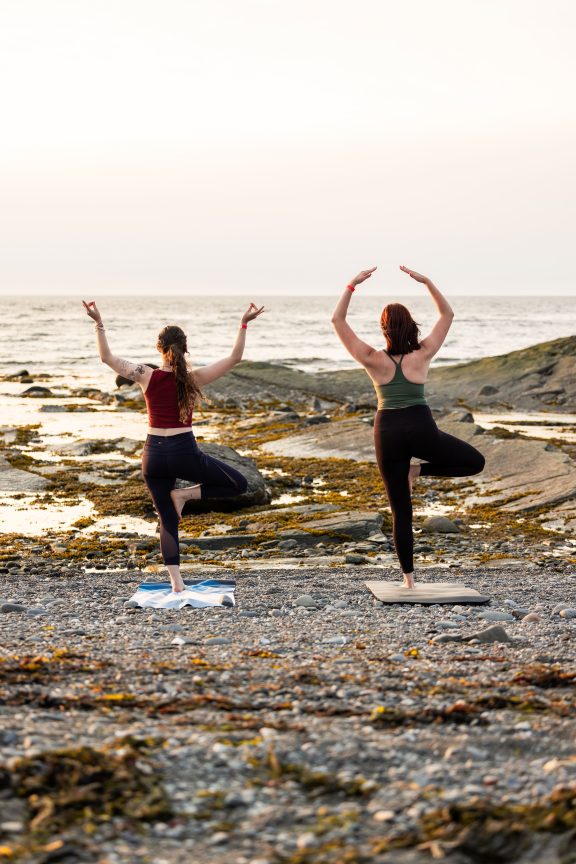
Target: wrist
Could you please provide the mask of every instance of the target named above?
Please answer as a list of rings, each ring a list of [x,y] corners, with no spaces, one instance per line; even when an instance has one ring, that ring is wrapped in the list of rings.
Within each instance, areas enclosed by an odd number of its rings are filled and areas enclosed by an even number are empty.
[[[356,284],[358,283],[350,282],[346,287],[350,292],[354,292],[356,287]]]
[[[242,321],[240,327],[241,325],[241,329],[247,329],[247,323]]]

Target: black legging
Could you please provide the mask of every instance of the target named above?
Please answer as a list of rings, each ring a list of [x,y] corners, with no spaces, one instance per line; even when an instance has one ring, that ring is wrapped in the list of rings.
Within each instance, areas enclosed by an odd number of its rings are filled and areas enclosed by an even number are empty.
[[[142,472],[160,519],[160,546],[164,563],[170,565],[179,565],[178,517],[170,495],[177,478],[203,484],[200,491],[202,498],[221,498],[238,496],[247,490],[246,478],[235,469],[221,461],[209,456],[201,451],[192,432],[185,432],[174,436],[147,436],[142,459]]]
[[[481,453],[469,444],[438,429],[429,407],[425,405],[417,405],[405,408],[377,410],[374,426],[374,436],[377,462],[387,493],[393,518],[393,536],[397,555],[404,573],[411,573],[413,569],[412,505],[408,481],[410,458],[414,457],[425,460],[420,467],[422,476],[458,477],[478,474],[484,469],[485,460]]]

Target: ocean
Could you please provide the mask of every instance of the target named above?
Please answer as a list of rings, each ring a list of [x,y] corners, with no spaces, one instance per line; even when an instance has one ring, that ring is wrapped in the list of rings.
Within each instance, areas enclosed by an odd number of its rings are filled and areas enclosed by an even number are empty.
[[[100,363],[96,349],[94,328],[81,303],[81,297],[22,297],[0,297],[0,311],[3,333],[0,350],[0,374],[9,374],[26,367],[33,375],[50,374],[75,382],[110,387],[110,371]],[[157,362],[159,358],[155,348],[157,333],[165,323],[178,323],[187,333],[192,365],[200,365],[226,355],[232,347],[240,318],[248,302],[240,297],[121,297],[108,296],[98,303],[107,331],[108,341],[114,353],[132,361]],[[456,317],[444,346],[434,360],[435,364],[453,364],[519,349],[541,342],[576,333],[576,297],[450,297]],[[308,371],[354,368],[355,364],[336,337],[330,323],[331,313],[338,297],[253,297],[266,306],[267,312],[249,325],[245,359],[280,363]],[[362,339],[376,346],[383,344],[378,320],[384,302],[372,296],[354,296],[348,320]],[[434,323],[437,311],[429,298],[409,296],[405,302],[425,335]]]

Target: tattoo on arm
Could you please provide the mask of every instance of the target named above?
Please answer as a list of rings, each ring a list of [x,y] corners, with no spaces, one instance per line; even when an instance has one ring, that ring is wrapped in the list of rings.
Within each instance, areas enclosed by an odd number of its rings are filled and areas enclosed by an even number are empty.
[[[145,368],[143,365],[139,364],[134,367],[134,371],[138,374],[140,375],[144,374],[145,370]]]

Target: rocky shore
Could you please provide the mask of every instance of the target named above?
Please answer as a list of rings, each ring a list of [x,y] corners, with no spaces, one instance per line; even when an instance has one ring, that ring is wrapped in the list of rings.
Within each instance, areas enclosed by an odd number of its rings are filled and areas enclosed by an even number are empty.
[[[565,864],[575,856],[576,750],[574,746],[576,594],[576,469],[570,437],[540,440],[505,429],[484,428],[474,420],[492,398],[498,408],[570,411],[575,340],[559,341],[434,374],[431,401],[441,428],[472,441],[488,458],[484,476],[456,481],[427,479],[415,485],[416,551],[421,581],[460,581],[491,597],[489,606],[382,605],[364,587],[369,579],[398,580],[388,514],[371,448],[373,395],[356,373],[316,376],[266,364],[244,364],[210,389],[210,402],[196,420],[198,443],[250,474],[245,500],[188,511],[182,522],[183,569],[188,578],[227,577],[236,579],[236,608],[172,611],[135,609],[129,599],[139,582],[162,574],[154,514],[140,477],[137,421],[145,428],[139,389],[126,385],[106,391],[35,379],[32,369],[4,383],[5,398],[26,406],[28,423],[0,428],[0,513],[12,514],[13,528],[4,532],[0,554],[0,860],[43,862],[189,862],[200,864],[419,864],[444,858],[455,864],[508,861]],[[545,403],[541,377],[559,392]]]

